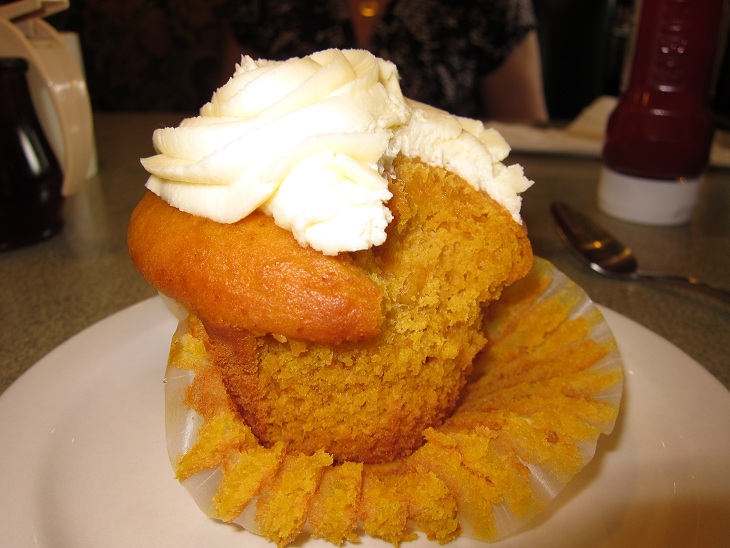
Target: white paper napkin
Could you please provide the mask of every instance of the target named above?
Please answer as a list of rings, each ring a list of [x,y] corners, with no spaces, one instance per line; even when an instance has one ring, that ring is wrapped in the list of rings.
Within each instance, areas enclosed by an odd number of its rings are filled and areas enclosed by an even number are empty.
[[[515,152],[523,152],[600,158],[607,119],[615,107],[618,98],[609,96],[601,96],[581,112],[576,119],[563,128],[546,128],[497,122],[487,122],[488,127],[493,127],[499,131]],[[717,130],[711,152],[711,166],[716,167],[730,168],[730,132]]]

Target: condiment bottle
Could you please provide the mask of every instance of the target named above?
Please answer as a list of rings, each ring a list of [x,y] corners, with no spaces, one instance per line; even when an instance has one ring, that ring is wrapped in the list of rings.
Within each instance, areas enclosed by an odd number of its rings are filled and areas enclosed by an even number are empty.
[[[607,123],[603,154],[604,163],[598,188],[598,205],[605,212],[620,219],[651,225],[678,225],[690,220],[698,199],[702,178],[708,165],[714,129],[711,107],[711,93],[724,9],[724,0],[641,0],[632,61],[627,86]]]
[[[9,250],[33,244],[46,239],[59,232],[63,225],[62,211],[63,199],[61,192],[63,177],[60,165],[42,129],[32,102],[26,77],[28,66],[26,59],[15,57],[0,57],[0,250]]]

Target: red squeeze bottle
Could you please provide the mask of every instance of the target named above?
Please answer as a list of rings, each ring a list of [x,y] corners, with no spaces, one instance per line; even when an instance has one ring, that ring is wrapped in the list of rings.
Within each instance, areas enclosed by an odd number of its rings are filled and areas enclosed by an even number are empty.
[[[607,123],[603,152],[604,165],[598,187],[598,204],[603,211],[620,219],[652,225],[676,225],[690,220],[699,195],[700,182],[708,164],[714,130],[713,116],[710,106],[711,92],[724,13],[724,0],[641,0],[632,62],[627,86]]]

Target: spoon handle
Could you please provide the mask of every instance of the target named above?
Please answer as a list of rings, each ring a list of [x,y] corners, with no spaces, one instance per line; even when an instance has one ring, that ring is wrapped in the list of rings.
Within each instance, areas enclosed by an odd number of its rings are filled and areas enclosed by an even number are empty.
[[[670,274],[642,271],[637,271],[634,276],[638,279],[648,279],[681,285],[693,288],[709,295],[712,295],[730,303],[730,291],[710,285],[697,279],[698,278]]]

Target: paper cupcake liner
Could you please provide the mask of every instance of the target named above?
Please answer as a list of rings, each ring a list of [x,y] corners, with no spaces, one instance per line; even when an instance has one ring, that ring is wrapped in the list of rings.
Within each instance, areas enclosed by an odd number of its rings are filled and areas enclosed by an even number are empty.
[[[493,542],[518,531],[537,515],[594,456],[599,435],[611,433],[617,418],[623,385],[622,363],[612,333],[598,309],[579,287],[546,261],[538,258],[529,276],[505,290],[499,301],[490,307],[484,328],[490,342],[475,362],[475,370],[454,413],[441,425],[424,431],[424,444],[409,456],[387,464],[334,463],[324,451],[313,455],[286,455],[279,444],[269,448],[261,446],[235,410],[201,343],[189,333],[186,319],[181,320],[173,340],[166,376],[166,426],[169,457],[177,476],[206,516],[237,524],[282,546],[307,535],[340,544],[364,534],[396,543],[414,538],[416,530],[443,544],[461,535]]]

